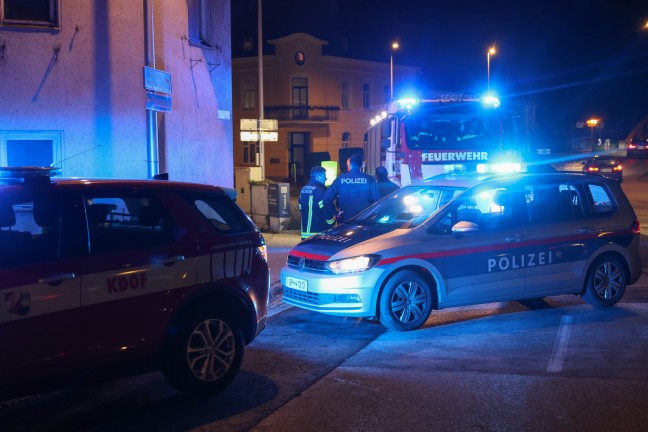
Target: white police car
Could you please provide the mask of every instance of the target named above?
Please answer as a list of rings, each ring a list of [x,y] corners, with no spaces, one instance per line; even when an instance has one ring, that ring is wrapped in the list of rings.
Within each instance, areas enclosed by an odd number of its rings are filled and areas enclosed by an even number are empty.
[[[2,347],[0,354],[0,397],[32,392],[69,383],[72,376],[102,377],[159,369],[178,389],[195,393],[212,393],[224,389],[239,372],[246,346],[265,328],[268,304],[269,279],[265,241],[262,234],[222,187],[154,180],[105,180],[49,178],[49,168],[0,168],[6,179],[0,181],[0,331]]]
[[[640,225],[633,209],[617,181],[593,175],[569,173],[539,173],[499,176],[480,181],[457,182],[433,180],[405,187],[373,205],[349,222],[302,242],[292,249],[281,273],[285,303],[314,311],[349,317],[377,317],[386,327],[398,330],[412,330],[426,323],[431,310],[487,302],[531,298],[568,293],[579,295],[596,307],[611,306],[622,297],[626,286],[635,282],[640,277],[639,235]]]

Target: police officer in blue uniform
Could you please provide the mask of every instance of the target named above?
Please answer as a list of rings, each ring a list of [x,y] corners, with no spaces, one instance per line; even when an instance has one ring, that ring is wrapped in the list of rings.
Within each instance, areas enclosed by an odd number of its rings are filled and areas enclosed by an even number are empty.
[[[331,203],[325,204],[323,198],[326,191],[325,183],[326,179],[326,170],[321,166],[314,166],[310,172],[310,181],[301,189],[298,201],[299,207],[301,214],[301,238],[303,240],[334,226],[335,220],[335,208]]]
[[[335,204],[339,210],[337,218],[339,224],[347,221],[365,209],[370,205],[381,198],[375,181],[373,177],[360,171],[364,164],[361,154],[353,154],[348,160],[349,172],[342,174],[336,178],[331,186],[327,191],[324,197],[324,204]]]

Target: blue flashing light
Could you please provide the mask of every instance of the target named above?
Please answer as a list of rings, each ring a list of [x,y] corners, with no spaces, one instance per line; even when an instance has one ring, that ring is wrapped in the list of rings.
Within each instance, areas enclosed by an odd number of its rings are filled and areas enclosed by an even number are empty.
[[[499,98],[496,97],[491,95],[487,95],[487,96],[482,97],[482,104],[484,108],[499,108],[500,106],[500,102]]]
[[[400,109],[405,109],[409,110],[419,103],[418,99],[412,98],[403,98],[395,101],[397,105],[398,105]]]

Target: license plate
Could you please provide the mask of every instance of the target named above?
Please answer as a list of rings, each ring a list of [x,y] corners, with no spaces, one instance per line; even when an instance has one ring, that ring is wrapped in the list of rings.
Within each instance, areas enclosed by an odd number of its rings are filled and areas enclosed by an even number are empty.
[[[307,287],[308,283],[307,280],[287,276],[286,279],[286,287],[301,291],[307,291]]]
[[[603,169],[600,171],[605,172],[612,172],[612,169]]]

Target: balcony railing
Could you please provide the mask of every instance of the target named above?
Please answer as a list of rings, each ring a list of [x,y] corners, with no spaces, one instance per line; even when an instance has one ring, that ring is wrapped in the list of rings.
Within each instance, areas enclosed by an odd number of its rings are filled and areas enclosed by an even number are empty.
[[[320,106],[292,105],[287,105],[283,106],[266,106],[264,110],[265,118],[281,120],[298,120],[321,121],[337,121],[340,107],[336,106]]]

